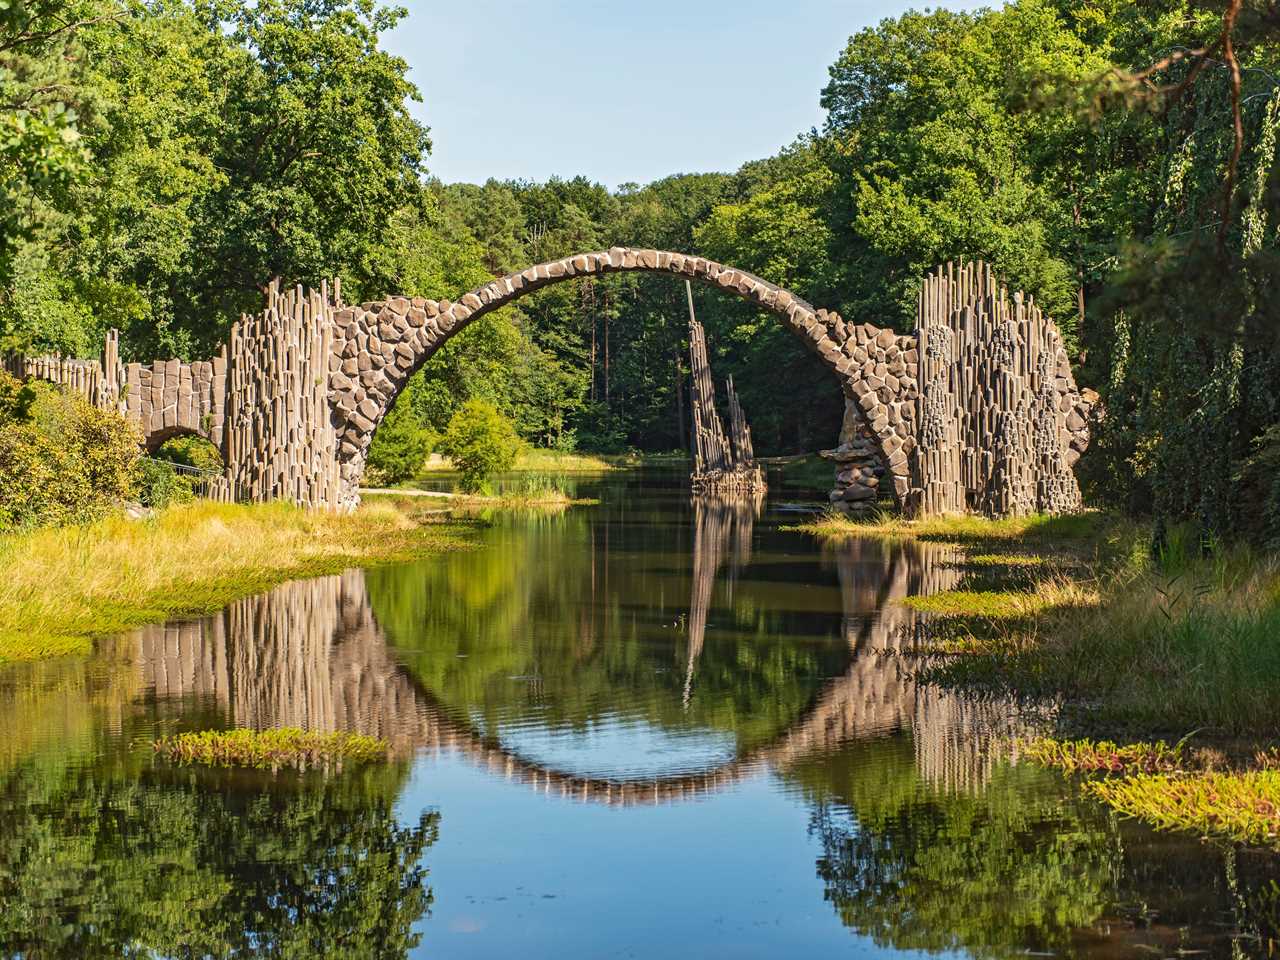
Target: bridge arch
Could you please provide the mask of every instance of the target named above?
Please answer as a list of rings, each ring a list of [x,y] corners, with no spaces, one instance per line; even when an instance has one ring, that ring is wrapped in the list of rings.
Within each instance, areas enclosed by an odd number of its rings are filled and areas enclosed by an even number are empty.
[[[915,338],[867,324],[850,324],[836,312],[817,308],[788,291],[749,272],[700,257],[658,250],[617,247],[547,262],[496,279],[452,301],[397,297],[336,310],[329,390],[344,501],[354,504],[372,436],[413,374],[454,335],[479,318],[543,287],[576,278],[631,271],[661,273],[714,285],[778,316],[832,371],[846,396],[856,402],[892,475],[895,495],[900,501],[908,487],[907,456],[914,441],[918,358]]]

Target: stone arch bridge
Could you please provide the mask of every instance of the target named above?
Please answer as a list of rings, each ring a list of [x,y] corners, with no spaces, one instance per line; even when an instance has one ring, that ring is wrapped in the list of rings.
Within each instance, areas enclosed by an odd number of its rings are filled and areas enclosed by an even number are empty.
[[[148,451],[181,432],[205,436],[219,448],[227,468],[217,495],[232,499],[287,499],[310,506],[349,511],[355,506],[371,438],[411,376],[449,339],[478,318],[542,287],[572,279],[623,271],[660,272],[716,286],[772,313],[823,361],[847,399],[840,447],[828,454],[838,465],[836,499],[859,505],[874,500],[886,480],[898,505],[914,513],[975,510],[995,514],[1076,509],[1080,496],[1071,468],[1087,444],[1092,395],[1077,390],[1059,332],[1031,301],[1007,293],[984,264],[949,265],[926,278],[920,293],[916,331],[906,335],[867,323],[855,324],[748,272],[695,256],[649,249],[614,248],[559,259],[496,279],[454,301],[399,297],[356,305],[343,304],[338,284],[315,291],[271,285],[263,312],[242,318],[217,356],[202,362],[120,363],[117,335],[109,334],[101,361],[6,357],[3,364],[11,373],[61,382],[102,406],[115,406],[138,425]]]

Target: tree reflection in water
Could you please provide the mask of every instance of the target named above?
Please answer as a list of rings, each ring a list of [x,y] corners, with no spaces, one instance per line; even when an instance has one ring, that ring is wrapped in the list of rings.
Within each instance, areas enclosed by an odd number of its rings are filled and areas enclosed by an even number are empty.
[[[433,901],[421,857],[438,836],[438,813],[424,813],[413,827],[397,824],[392,801],[404,780],[404,765],[335,777],[266,783],[257,777],[164,776],[160,771],[24,765],[5,776],[0,797],[0,956],[83,958],[152,954],[175,956],[403,957],[420,940],[413,927]]]

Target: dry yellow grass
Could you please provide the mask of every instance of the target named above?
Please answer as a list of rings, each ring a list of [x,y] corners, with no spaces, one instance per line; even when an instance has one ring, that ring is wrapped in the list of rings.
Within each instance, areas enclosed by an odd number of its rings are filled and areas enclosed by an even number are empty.
[[[465,544],[459,529],[410,504],[383,502],[371,503],[349,516],[310,512],[284,504],[231,505],[202,502],[172,507],[145,521],[115,516],[84,526],[0,538],[0,662],[88,652],[92,636],[117,632],[143,623],[215,610],[237,598],[267,589],[287,579],[336,572],[345,568],[394,561]]]

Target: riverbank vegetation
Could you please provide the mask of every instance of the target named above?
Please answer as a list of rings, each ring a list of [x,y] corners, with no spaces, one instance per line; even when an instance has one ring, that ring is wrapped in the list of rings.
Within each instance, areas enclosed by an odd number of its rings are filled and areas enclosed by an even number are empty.
[[[952,589],[903,601],[931,618],[920,680],[970,694],[1013,697],[1057,734],[1022,746],[1021,756],[1072,774],[1107,777],[1088,785],[1089,792],[1118,811],[1158,826],[1253,843],[1275,844],[1280,826],[1280,784],[1270,744],[1280,724],[1280,566],[1268,552],[1202,541],[1195,527],[1167,528],[1153,550],[1151,527],[1097,512],[1076,517],[993,520],[971,517],[939,518],[913,523],[893,518],[851,519],[830,515],[805,527],[828,541],[853,536],[911,537],[956,545],[961,579]]]
[[[1280,767],[1275,749],[1260,750],[1241,762],[1214,748],[1191,750],[1186,739],[1171,747],[1163,741],[1118,745],[1114,742],[1070,741],[1040,738],[1023,746],[1023,755],[1033,762],[1087,778],[1086,790],[1123,815],[1141,819],[1163,829],[1197,832],[1203,836],[1280,847]]]
[[[341,769],[344,763],[363,764],[386,759],[389,745],[384,739],[341,731],[325,733],[286,727],[262,730],[241,729],[184,733],[158,739],[152,744],[156,754],[173,763],[277,770],[281,768],[308,769]]]
[[[92,637],[166,619],[210,613],[243,596],[260,592],[288,579],[339,572],[348,567],[407,560],[440,550],[465,547],[465,529],[426,505],[399,499],[369,503],[349,516],[312,512],[279,503],[247,506],[200,502],[173,506],[141,521],[117,513],[88,524],[0,537],[0,662],[90,651]]]
[[[1072,517],[989,520],[978,517],[945,517],[914,522],[891,518],[859,520],[830,516],[800,528],[822,537],[894,536],[957,544],[963,577],[954,590],[907,599],[906,604],[936,616],[952,651],[959,636],[966,655],[941,657],[925,671],[926,679],[955,686],[992,689],[1062,703],[1070,721],[1097,731],[1149,737],[1198,729],[1224,736],[1268,736],[1280,723],[1280,561],[1250,548],[1202,542],[1195,527],[1168,528],[1153,550],[1151,526],[1120,517],[1088,513]]]

